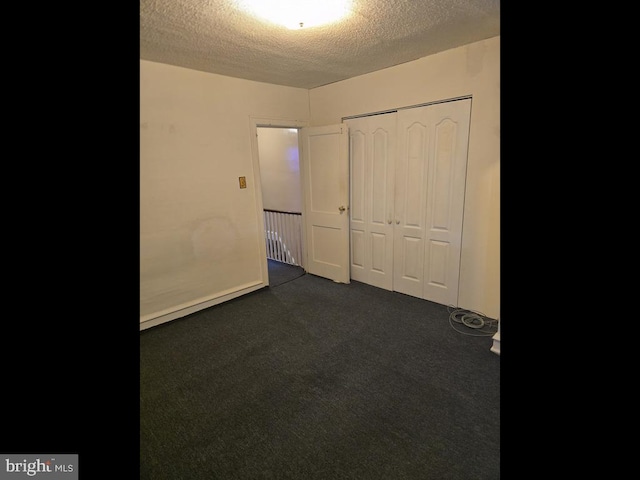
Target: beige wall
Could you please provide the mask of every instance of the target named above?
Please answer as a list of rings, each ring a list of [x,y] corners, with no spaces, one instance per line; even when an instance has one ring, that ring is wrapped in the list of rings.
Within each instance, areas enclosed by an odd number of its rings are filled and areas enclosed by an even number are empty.
[[[264,236],[258,214],[260,189],[256,189],[251,136],[252,117],[309,120],[308,90],[237,79],[140,60],[140,314],[141,322],[182,311],[187,313],[189,308],[263,283]],[[239,189],[239,176],[246,176],[247,189]]]
[[[311,126],[339,123],[343,117],[383,111],[463,96],[472,96],[472,105],[465,202],[459,297],[459,307],[480,312],[494,319],[498,317],[500,298],[500,65],[500,36],[447,51],[404,64],[310,90]]]
[[[478,311],[492,318],[498,318],[500,297],[500,37],[491,39],[348,80],[310,90],[272,85],[227,77],[140,60],[140,319],[148,323],[158,318],[177,318],[205,305],[262,285],[265,279],[264,240],[259,209],[262,205],[262,191],[256,184],[255,119],[275,119],[279,125],[322,125],[339,123],[343,117],[387,110],[467,95],[473,96],[472,106],[461,267],[459,307]],[[239,189],[239,176],[246,176],[248,189]]]
[[[260,171],[262,189],[263,209],[302,213],[302,201],[301,182],[299,164],[298,134],[297,129],[279,128],[264,128],[257,128]]]

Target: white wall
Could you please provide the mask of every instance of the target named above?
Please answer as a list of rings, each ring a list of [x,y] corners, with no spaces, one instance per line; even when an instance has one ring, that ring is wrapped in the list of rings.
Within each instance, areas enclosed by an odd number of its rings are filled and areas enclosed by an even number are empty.
[[[253,117],[309,121],[308,90],[248,81],[140,60],[140,322],[153,322],[160,318],[176,318],[201,305],[261,286],[265,280],[262,259],[265,247],[261,216],[256,213],[261,206],[260,189],[256,188],[251,135]],[[239,189],[239,176],[246,176],[247,189]]]
[[[500,36],[447,51],[404,64],[310,90],[311,126],[339,123],[343,117],[383,111],[408,106],[471,95],[472,105],[465,202],[459,302],[459,307],[478,311],[494,319],[498,317],[500,298],[500,61]]]
[[[298,129],[257,127],[261,183],[262,187],[263,209],[302,213],[302,206],[301,183],[299,167]]]

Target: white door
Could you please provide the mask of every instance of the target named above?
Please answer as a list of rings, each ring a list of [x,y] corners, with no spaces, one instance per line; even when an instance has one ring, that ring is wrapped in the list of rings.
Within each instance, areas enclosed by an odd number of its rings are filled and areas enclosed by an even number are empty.
[[[394,290],[443,304],[457,306],[464,200],[471,100],[467,99],[398,111],[398,155],[396,164],[394,254]]]
[[[303,189],[303,239],[305,247],[305,268],[307,272],[342,283],[350,283],[349,265],[349,150],[348,127],[343,123],[320,127],[307,127],[300,129],[301,170]]]
[[[442,304],[458,306],[458,295],[464,204],[470,120],[471,99],[433,105],[428,108],[428,121],[431,126],[433,142],[430,149],[430,155],[427,190],[426,237],[424,265],[424,289],[423,298]]]
[[[395,205],[394,218],[394,290],[417,297],[422,297],[423,287],[423,274],[426,204],[426,191],[430,134],[425,107],[402,110],[398,112],[398,153],[396,161]]]
[[[351,173],[351,197],[350,220],[351,245],[350,270],[352,279],[389,290],[393,290],[393,242],[395,154],[396,150],[396,113],[390,113],[346,120],[349,129]]]

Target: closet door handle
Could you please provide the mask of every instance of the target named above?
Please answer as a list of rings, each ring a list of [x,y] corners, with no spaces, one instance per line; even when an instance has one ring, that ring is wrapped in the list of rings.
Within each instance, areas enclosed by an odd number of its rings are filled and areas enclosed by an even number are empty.
[[[345,208],[346,210],[345,206],[341,206],[338,208],[341,214],[342,213],[345,211]]]

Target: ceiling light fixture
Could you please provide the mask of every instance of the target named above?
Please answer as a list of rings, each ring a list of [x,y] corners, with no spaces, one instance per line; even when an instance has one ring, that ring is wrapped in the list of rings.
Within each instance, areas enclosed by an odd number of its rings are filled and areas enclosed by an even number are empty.
[[[236,0],[238,7],[248,13],[276,24],[297,30],[336,22],[350,14],[351,0]]]

